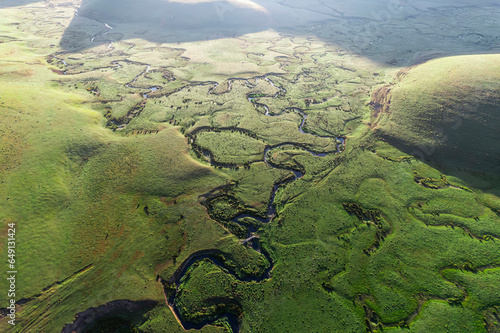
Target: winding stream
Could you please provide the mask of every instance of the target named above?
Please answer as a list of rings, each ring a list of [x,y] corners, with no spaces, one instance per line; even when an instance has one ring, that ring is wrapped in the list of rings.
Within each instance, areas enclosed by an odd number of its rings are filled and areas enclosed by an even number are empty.
[[[106,23],[97,21],[98,20],[93,20],[102,24],[106,27],[106,29],[95,34],[91,37],[90,42],[93,43],[95,39],[101,37],[105,34],[109,33],[113,28]],[[111,48],[112,41],[110,41],[109,48]]]
[[[135,77],[133,80],[126,84],[124,85],[128,88],[131,88],[140,89],[133,86],[131,85],[134,83],[138,80],[140,76],[144,75],[150,71],[151,65],[147,64],[146,65],[146,69],[137,75]],[[151,89],[153,88],[149,88],[153,91],[155,91]],[[154,87],[155,89],[156,91],[156,87]],[[145,97],[147,98],[147,94]]]
[[[184,321],[175,303],[175,299],[181,285],[181,280],[191,266],[197,262],[208,259],[228,274],[232,275],[240,282],[261,282],[270,278],[274,263],[267,251],[261,247],[256,227],[245,225],[248,230],[247,238],[241,241],[241,244],[248,243],[252,249],[260,253],[265,257],[269,264],[260,276],[253,276],[241,277],[224,263],[217,259],[217,254],[223,254],[220,250],[214,249],[204,250],[193,253],[183,262],[168,281],[158,277],[158,281],[162,283],[167,304],[185,330],[194,329],[200,329],[206,325],[211,324],[214,320],[209,320],[198,323]],[[277,146],[267,147],[264,152],[263,160],[269,168],[290,170],[294,174],[293,179],[288,178],[274,185],[272,190],[267,208],[267,217],[263,218],[244,213],[233,217],[231,221],[238,224],[243,225],[239,220],[248,217],[264,223],[270,223],[276,215],[275,199],[278,191],[283,187],[303,177],[305,173],[299,170],[280,168],[269,162],[268,153],[274,149],[286,146],[294,146],[294,143],[283,143]],[[299,133],[321,137],[319,135],[305,132],[304,127],[308,116],[300,108],[288,108],[283,110],[278,114],[272,114],[267,105],[254,101],[259,97],[247,97],[248,101],[256,107],[262,107],[266,110],[265,117],[279,117],[288,112],[297,112],[303,119],[298,127]],[[274,96],[275,99],[286,93],[287,89],[277,86],[267,75],[255,77],[255,84],[250,83],[249,79],[235,78],[228,79],[227,89],[224,93],[232,91],[232,81],[243,80],[251,88],[257,86],[258,79],[262,79],[278,90]],[[336,151],[319,153],[300,148],[314,156],[321,157],[341,152],[345,144],[344,137],[323,137],[337,141]],[[234,333],[239,332],[239,320],[234,314],[225,313],[218,318],[226,318]],[[104,25],[105,29],[93,35],[90,40],[91,43],[113,30],[111,26],[103,22],[92,20]],[[143,75],[150,71],[151,65],[144,63],[147,67],[125,86],[129,88],[137,88],[132,85]],[[214,86],[208,90],[209,95],[220,85],[216,82],[209,82]],[[123,67],[117,60],[110,63],[116,68]],[[166,285],[175,286],[175,290],[169,289],[170,297],[166,289]],[[156,86],[152,86],[148,89],[153,92],[161,88]],[[62,58],[53,57],[60,60],[64,65],[68,65]],[[112,48],[113,41],[109,40],[108,48]],[[149,98],[145,92],[142,97]],[[79,16],[77,9],[74,16]],[[207,81],[201,85],[207,85]],[[182,87],[181,90],[187,87]]]
[[[259,277],[250,277],[242,278],[238,277],[236,273],[226,266],[224,262],[221,262],[213,256],[222,252],[219,250],[204,250],[191,254],[182,264],[177,270],[168,282],[171,285],[175,285],[176,290],[169,299],[164,288],[167,303],[185,330],[193,328],[200,329],[204,326],[212,323],[211,319],[198,324],[194,324],[183,320],[175,303],[175,298],[179,290],[182,278],[190,267],[197,262],[201,260],[208,259],[229,274],[233,275],[238,280],[244,282],[254,281],[255,282],[261,282],[270,278],[274,266],[274,262],[267,252],[261,247],[256,227],[252,226],[244,225],[248,230],[247,238],[240,243],[249,243],[253,249],[264,255],[269,263],[268,267]],[[243,226],[240,220],[246,217],[252,218],[263,223],[270,223],[276,215],[275,198],[277,193],[280,188],[303,177],[305,172],[292,169],[285,169],[293,172],[295,178],[291,179],[286,179],[281,182],[274,185],[271,194],[267,209],[267,217],[264,218],[245,213],[240,214],[232,218],[231,221]],[[307,119],[307,115],[301,110],[297,108],[286,109],[277,115],[272,115],[265,104],[256,103],[253,98],[249,97],[248,100],[255,106],[263,106],[266,110],[265,116],[278,117],[288,110],[293,110],[303,117],[299,129],[300,133],[321,137],[322,136],[305,132],[303,128]],[[225,312],[220,318],[226,318],[234,333],[239,332],[239,322],[237,317],[231,314]],[[263,161],[271,168],[280,169],[268,161],[268,154],[271,150],[285,146],[294,146],[294,143],[285,143],[271,147],[267,147],[264,152]],[[336,140],[337,144],[335,153],[340,153],[345,145],[345,138],[337,137],[322,137]],[[315,156],[322,157],[326,156],[331,153],[317,153],[306,149],[305,151]],[[160,283],[164,281],[159,278]]]

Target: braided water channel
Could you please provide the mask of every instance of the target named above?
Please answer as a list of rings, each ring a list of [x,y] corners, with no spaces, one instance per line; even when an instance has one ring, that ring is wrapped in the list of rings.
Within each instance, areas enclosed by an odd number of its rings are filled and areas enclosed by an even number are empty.
[[[158,281],[162,283],[167,304],[185,330],[194,329],[200,329],[206,325],[212,324],[215,320],[208,320],[197,323],[185,321],[175,303],[175,299],[181,285],[182,279],[192,265],[202,260],[209,260],[224,271],[242,282],[260,282],[269,279],[274,266],[274,262],[266,250],[261,247],[256,227],[252,225],[245,225],[248,229],[247,238],[239,242],[242,244],[250,242],[252,249],[264,255],[269,264],[263,273],[259,276],[250,276],[243,278],[239,277],[236,272],[223,263],[217,258],[219,254],[223,254],[220,250],[212,249],[199,251],[192,254],[184,261],[173,275],[167,282],[158,276]],[[283,143],[278,145],[267,147],[264,152],[263,159],[267,166],[271,168],[287,170],[292,171],[294,175],[293,179],[288,178],[274,185],[271,194],[267,209],[267,217],[264,218],[246,213],[239,214],[230,219],[231,222],[243,225],[240,220],[244,218],[251,218],[266,224],[271,222],[276,215],[275,197],[279,189],[303,177],[305,172],[289,168],[279,168],[268,161],[268,154],[271,150],[287,146],[292,147],[297,145],[293,143]],[[327,137],[305,132],[303,128],[307,119],[307,115],[300,108],[289,108],[276,115],[271,114],[267,105],[256,103],[253,98],[249,97],[248,100],[255,106],[259,106],[264,107],[266,111],[265,115],[271,117],[278,117],[282,115],[286,112],[296,112],[303,118],[299,127],[300,133],[314,135],[318,137],[327,138],[337,141],[336,151],[332,152],[316,152],[300,147],[306,152],[314,156],[320,157],[324,157],[330,154],[340,153],[345,148],[345,138],[339,137]],[[225,318],[231,327],[233,333],[239,332],[240,318],[233,314],[227,312],[217,318]],[[272,81],[266,77],[263,78],[272,84]]]
[[[208,260],[220,268],[226,273],[231,275],[241,282],[260,282],[270,279],[274,264],[273,260],[267,251],[261,247],[257,228],[252,225],[243,225],[248,231],[247,238],[240,241],[241,244],[249,243],[252,249],[263,255],[269,264],[260,276],[253,276],[241,277],[222,261],[218,259],[225,253],[216,249],[202,250],[191,254],[177,269],[170,279],[166,280],[158,276],[158,282],[162,283],[166,302],[176,318],[185,330],[194,329],[200,329],[207,325],[213,324],[214,321],[225,318],[234,333],[238,332],[241,318],[229,312],[224,313],[215,319],[206,320],[195,323],[184,320],[175,301],[184,276],[193,265],[203,260]],[[299,147],[304,151],[314,156],[321,157],[341,152],[345,145],[345,138],[330,136],[322,136],[304,131],[304,127],[308,117],[300,108],[285,108],[278,114],[272,114],[267,105],[254,101],[258,98],[250,95],[246,98],[255,107],[261,107],[266,110],[265,117],[279,117],[288,112],[295,112],[303,118],[298,128],[300,133],[337,141],[336,151],[326,152],[317,152],[307,149],[303,145],[290,142],[282,143],[278,145],[266,147],[262,160],[270,168],[286,170],[293,172],[293,178],[289,177],[281,182],[274,184],[267,207],[267,214],[265,218],[246,213],[242,213],[232,217],[229,221],[243,226],[240,220],[248,217],[265,224],[270,223],[276,215],[275,199],[278,191],[283,187],[303,177],[305,172],[296,169],[279,167],[270,162],[268,156],[270,151],[283,147]],[[287,93],[286,89],[277,85],[267,76],[254,77],[255,81],[263,80],[278,90],[274,96],[276,98]],[[111,26],[104,22],[93,20],[103,25],[106,28],[92,36],[90,42],[93,43],[112,30]],[[146,68],[129,82],[124,85],[128,88],[143,89],[142,87],[134,87],[134,83],[143,75],[150,71],[152,65],[144,64]],[[228,82],[227,92],[232,90],[232,81],[245,81],[250,88],[258,85],[250,83],[249,79],[231,78]],[[218,82],[202,82],[194,85],[214,85],[209,90],[209,94],[213,93],[214,89],[218,86]],[[111,63],[116,68],[122,67],[117,60]],[[60,60],[64,65],[68,66],[65,60],[54,55],[54,58]],[[148,89],[152,92],[162,88],[153,86]],[[108,48],[112,48],[113,41],[109,40]],[[143,98],[148,99],[148,93],[142,93]],[[188,84],[177,91],[193,86]],[[122,124],[118,129],[124,128],[127,124]],[[74,16],[79,16],[77,11]]]
[[[184,320],[175,302],[182,279],[192,265],[203,260],[209,260],[224,271],[242,282],[261,282],[270,278],[274,263],[268,252],[261,247],[256,227],[245,225],[248,229],[248,237],[240,242],[241,244],[250,243],[253,250],[257,251],[265,257],[269,264],[260,276],[239,277],[237,273],[219,259],[224,253],[217,249],[210,249],[198,251],[192,254],[182,263],[168,281],[158,276],[158,282],[162,283],[166,302],[178,321],[185,330],[194,329],[199,329],[214,322],[215,320],[225,318],[231,327],[233,333],[239,332],[240,318],[232,313],[225,312],[216,319],[202,321],[195,323]],[[302,146],[291,142],[284,143],[266,148],[263,155],[263,160],[268,167],[291,171],[294,175],[293,179],[288,178],[281,182],[273,185],[267,209],[267,217],[263,218],[246,213],[239,214],[230,220],[242,226],[240,220],[247,217],[252,218],[263,223],[270,223],[276,215],[275,198],[279,189],[303,177],[305,172],[289,168],[279,168],[268,161],[268,154],[271,150],[283,147],[298,147],[314,156],[322,157],[341,152],[345,145],[345,138],[329,136],[323,136],[303,131],[308,116],[300,108],[286,108],[278,114],[272,114],[267,105],[256,102],[254,97],[247,97],[248,101],[252,103],[255,107],[260,106],[266,110],[265,116],[272,117],[279,117],[288,112],[297,112],[302,118],[301,123],[298,128],[301,133],[336,140],[336,151],[330,152],[316,152],[306,149]],[[104,29],[91,36],[90,42],[94,43],[110,32],[114,28],[104,22],[89,18],[93,21],[103,25]],[[286,89],[276,85],[268,76],[254,77],[256,81],[260,79],[265,81],[278,90],[274,98],[287,93]],[[152,65],[146,64],[146,69],[134,77],[132,81],[125,84],[126,88],[140,88],[132,86],[140,77],[150,71]],[[248,79],[236,78],[230,78],[228,82],[227,92],[232,90],[232,81],[245,81],[249,87],[256,87]],[[215,82],[205,82],[200,85],[215,84],[209,91],[210,95],[219,84]],[[117,60],[111,63],[116,68],[122,67]],[[53,57],[68,66],[65,60],[54,55]],[[148,89],[154,93],[160,87],[152,86]],[[108,48],[112,49],[113,40],[108,40]],[[148,95],[144,92],[142,96],[147,99]],[[77,9],[74,16],[80,16]],[[179,90],[189,87],[189,84]],[[67,75],[66,70],[62,74]]]

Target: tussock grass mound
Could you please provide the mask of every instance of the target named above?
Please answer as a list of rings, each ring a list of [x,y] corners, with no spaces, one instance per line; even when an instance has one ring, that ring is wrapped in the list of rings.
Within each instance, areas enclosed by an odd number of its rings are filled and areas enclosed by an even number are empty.
[[[390,143],[402,150],[421,159],[431,161],[440,165],[484,172],[491,172],[500,170],[500,88],[500,55],[471,55],[437,59],[418,66],[399,72],[393,85],[383,87],[373,94],[371,103],[379,117],[375,130]]]

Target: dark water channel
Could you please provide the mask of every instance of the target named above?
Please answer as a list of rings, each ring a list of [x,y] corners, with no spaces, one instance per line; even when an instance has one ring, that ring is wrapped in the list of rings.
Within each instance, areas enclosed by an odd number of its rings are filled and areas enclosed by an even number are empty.
[[[268,268],[258,277],[253,276],[242,278],[229,268],[224,263],[217,259],[217,254],[223,254],[218,250],[205,250],[194,253],[187,258],[174,274],[168,282],[171,285],[175,285],[176,291],[169,297],[166,295],[168,303],[185,329],[199,329],[214,322],[209,320],[199,323],[184,322],[175,303],[175,297],[179,289],[182,278],[193,264],[199,261],[207,259],[240,281],[245,282],[253,281],[256,282],[261,282],[270,278],[271,272],[274,267],[274,262],[267,252],[261,246],[257,233],[257,229],[254,225],[243,224],[240,220],[248,217],[256,220],[262,223],[270,223],[276,214],[275,198],[278,191],[283,187],[303,177],[305,172],[293,169],[285,169],[293,172],[294,176],[274,185],[271,194],[267,209],[267,217],[264,218],[246,213],[240,214],[232,218],[231,221],[249,229],[247,237],[242,243],[249,243],[253,250],[257,251],[265,256],[269,263]],[[239,318],[234,315],[226,312],[221,318],[226,318],[234,333],[239,331]],[[269,147],[264,151],[264,161],[269,167],[279,169],[268,161],[268,154],[271,150],[285,146],[294,146],[294,143],[285,143],[277,146]],[[297,108],[289,109],[297,112],[303,117],[299,129],[300,133],[319,136],[315,134],[307,133],[303,130],[307,117],[303,111]],[[338,142],[337,149],[334,153],[341,152],[345,143],[345,139],[338,137],[327,137]],[[265,115],[272,117],[277,117],[289,110],[283,110],[280,114],[276,115],[270,114],[269,109],[266,105],[256,103],[252,98],[248,98],[251,103],[255,105],[264,106],[267,111]],[[305,149],[305,151],[315,156],[322,157],[332,153],[318,153]]]

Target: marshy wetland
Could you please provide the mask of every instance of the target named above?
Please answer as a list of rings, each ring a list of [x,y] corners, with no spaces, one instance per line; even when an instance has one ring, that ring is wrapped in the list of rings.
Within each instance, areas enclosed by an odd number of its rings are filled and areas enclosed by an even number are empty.
[[[145,1],[89,0],[1,0],[0,5],[0,184],[1,254],[7,258],[7,225],[16,224],[17,257],[16,326],[9,324],[6,279],[0,279],[0,332],[183,332],[192,328],[203,332],[496,332],[500,331],[500,89],[500,6],[494,1],[353,1],[149,0]]]

